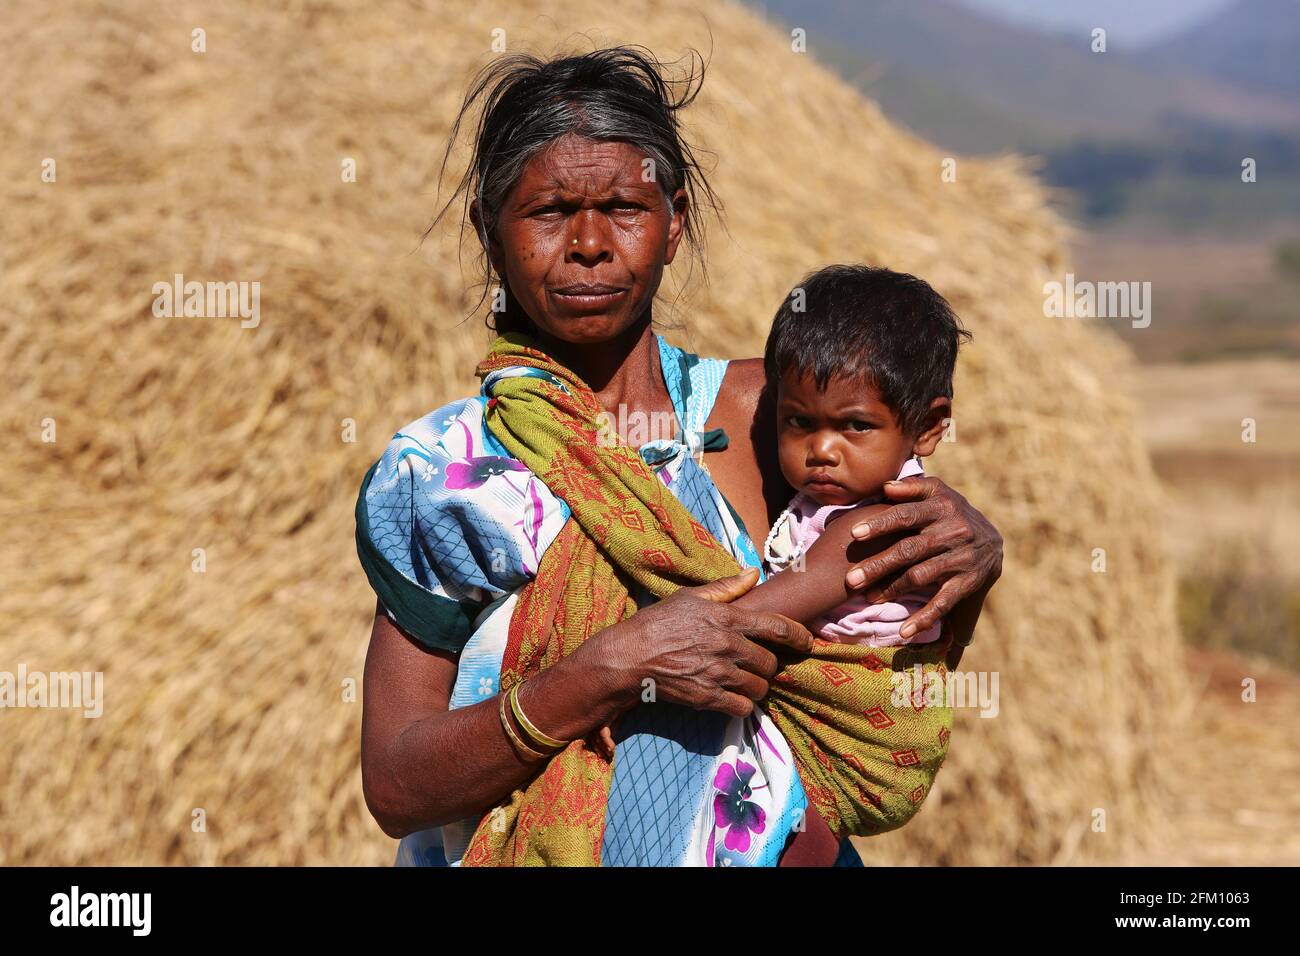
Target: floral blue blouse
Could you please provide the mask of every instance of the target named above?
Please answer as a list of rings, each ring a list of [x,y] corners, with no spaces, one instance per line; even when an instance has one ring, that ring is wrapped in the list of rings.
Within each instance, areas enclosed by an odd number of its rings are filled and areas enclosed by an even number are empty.
[[[464,707],[496,694],[510,617],[520,589],[534,576],[542,556],[569,516],[569,507],[496,440],[482,419],[494,385],[502,376],[546,373],[518,366],[487,375],[478,395],[447,404],[401,429],[365,478],[357,507],[357,549],[369,578],[389,616],[422,644],[458,653],[458,672],[449,707]],[[602,855],[602,865],[774,866],[792,831],[801,827],[807,801],[787,743],[760,707],[746,719],[659,703],[636,706],[620,719]],[[726,370],[726,360],[698,358],[656,336],[665,383],[682,429],[675,438],[648,441],[638,447],[645,462],[743,566],[764,568],[740,520],[710,477],[702,452],[727,445],[723,430],[703,431]],[[473,818],[407,836],[399,844],[397,865],[458,865],[479,819]],[[645,593],[634,596],[641,607],[654,599]]]

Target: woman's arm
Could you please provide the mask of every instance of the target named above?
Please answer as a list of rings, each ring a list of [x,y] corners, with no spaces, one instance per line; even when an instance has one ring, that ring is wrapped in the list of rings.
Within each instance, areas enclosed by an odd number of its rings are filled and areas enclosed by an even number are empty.
[[[808,652],[813,638],[804,627],[779,614],[732,606],[758,579],[753,571],[680,590],[597,634],[564,659],[526,680],[518,700],[532,722],[551,736],[566,740],[584,738],[638,703],[647,679],[655,686],[656,699],[745,717],[768,692],[768,680],[777,672],[777,656],[755,639],[778,649]],[[454,655],[422,649],[391,623],[381,607],[376,613],[364,676],[362,743],[363,786],[368,808],[386,834],[394,837],[482,813],[537,774],[545,761],[519,756],[499,722],[499,694],[468,707],[447,710],[457,670]]]
[[[457,671],[456,657],[449,652],[424,649],[392,624],[381,607],[375,615],[364,675],[362,742],[363,788],[368,808],[386,834],[395,837],[482,813],[535,774],[537,763],[519,756],[500,724],[498,695],[468,707],[447,710]],[[621,694],[613,675],[596,661],[567,658],[530,679],[520,691],[520,704],[537,725],[563,740],[583,737],[621,712]]]

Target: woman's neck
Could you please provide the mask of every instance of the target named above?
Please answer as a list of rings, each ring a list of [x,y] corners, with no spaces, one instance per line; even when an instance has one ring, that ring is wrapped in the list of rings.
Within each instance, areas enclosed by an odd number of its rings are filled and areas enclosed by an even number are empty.
[[[577,374],[593,391],[602,407],[614,413],[620,405],[630,411],[648,411],[661,409],[669,400],[659,362],[658,349],[648,311],[646,317],[630,326],[615,338],[596,343],[570,343],[542,334],[542,344],[552,356]]]

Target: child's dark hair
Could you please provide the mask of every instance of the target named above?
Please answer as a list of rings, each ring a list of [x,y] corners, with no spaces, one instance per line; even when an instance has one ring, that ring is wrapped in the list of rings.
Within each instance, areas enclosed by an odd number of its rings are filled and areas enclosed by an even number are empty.
[[[772,388],[787,371],[812,376],[819,390],[825,390],[832,375],[872,384],[896,416],[902,429],[911,435],[921,432],[931,402],[937,397],[952,397],[952,381],[959,345],[970,338],[945,299],[926,282],[914,276],[868,265],[831,265],[805,276],[786,298],[776,314],[766,344],[764,360],[767,378]]]

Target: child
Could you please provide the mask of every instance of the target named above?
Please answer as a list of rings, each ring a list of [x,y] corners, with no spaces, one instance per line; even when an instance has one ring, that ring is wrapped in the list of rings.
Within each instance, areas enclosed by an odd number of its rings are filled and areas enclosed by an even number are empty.
[[[934,453],[952,414],[952,379],[959,343],[968,337],[945,300],[926,283],[910,275],[864,266],[831,265],[805,278],[778,310],[764,350],[769,389],[775,391],[779,464],[786,480],[798,491],[764,543],[764,556],[773,575],[736,601],[738,605],[779,612],[805,623],[814,636],[830,642],[883,648],[874,657],[882,669],[879,693],[887,694],[893,674],[910,669],[910,659],[935,656],[919,647],[940,640],[941,625],[903,635],[902,624],[935,593],[923,587],[892,601],[872,604],[873,593],[851,595],[830,610],[824,609],[845,596],[843,554],[837,551],[831,561],[803,560],[829,523],[855,508],[854,518],[827,543],[848,548],[847,527],[887,506],[860,508],[881,501],[885,482],[923,474],[919,460]],[[902,825],[916,812],[946,755],[951,713],[949,708],[890,704],[882,698],[868,712],[872,726],[857,741],[860,762],[871,769],[873,792],[863,794],[874,832]],[[809,813],[807,830],[792,836],[781,865],[830,865],[840,847],[816,813]],[[815,806],[826,805],[830,796],[808,779],[804,783]],[[891,542],[875,541],[860,545],[881,550]]]
[[[829,683],[860,682],[865,718],[855,727],[830,727],[817,718],[815,763],[850,762],[870,785],[851,797],[862,810],[857,833],[881,832],[900,826],[916,813],[947,753],[952,709],[917,700],[901,705],[890,700],[893,676],[923,665],[942,674],[941,626],[903,635],[902,623],[934,593],[923,588],[890,602],[870,604],[870,595],[850,594],[844,586],[845,556],[836,550],[827,561],[812,553],[805,568],[803,559],[833,520],[854,509],[852,523],[871,514],[885,482],[923,473],[918,460],[935,452],[952,412],[952,379],[959,343],[967,337],[945,300],[921,279],[879,268],[835,264],[806,277],[777,311],[764,353],[769,389],[776,392],[778,464],[797,493],[764,544],[772,576],[734,601],[735,606],[776,612],[803,622],[816,637],[835,644],[867,645],[879,651],[849,649],[824,664]],[[790,836],[780,865],[833,865],[844,845],[825,823],[820,811],[835,808],[837,797],[815,768],[803,782],[811,804],[805,827]],[[847,526],[836,527],[827,544],[848,548]],[[778,728],[788,718],[765,704]],[[877,540],[854,547],[882,549],[891,543]],[[613,753],[608,729],[601,732],[602,745]],[[857,677],[836,664],[853,662]]]
[[[776,389],[779,460],[783,475],[798,492],[772,528],[762,555],[773,573],[803,569],[803,557],[828,524],[858,505],[882,502],[884,483],[924,473],[919,460],[934,453],[952,414],[952,379],[959,343],[970,335],[961,328],[946,301],[925,282],[912,276],[866,266],[832,265],[807,277],[786,300],[776,315],[764,352],[770,387]],[[873,604],[860,593],[806,623],[810,631],[825,640],[883,647],[934,642],[940,638],[939,625],[903,637],[901,624],[933,597],[934,588],[922,588],[889,602]]]

